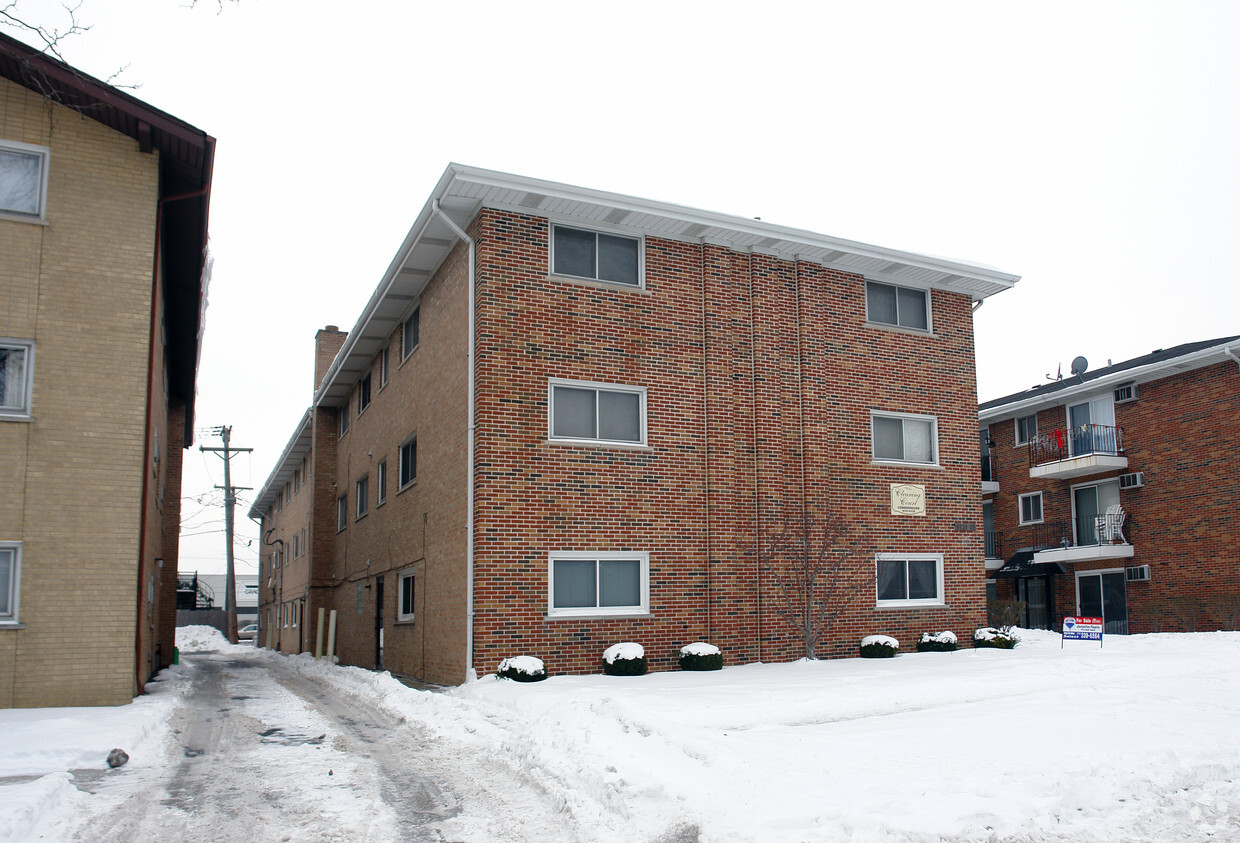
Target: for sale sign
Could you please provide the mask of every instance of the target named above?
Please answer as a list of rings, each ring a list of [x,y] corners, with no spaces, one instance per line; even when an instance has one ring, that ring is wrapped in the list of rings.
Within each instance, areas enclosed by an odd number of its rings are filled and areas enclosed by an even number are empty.
[[[1062,640],[1096,640],[1101,644],[1103,637],[1103,619],[1096,617],[1078,617],[1070,616],[1063,619]]]

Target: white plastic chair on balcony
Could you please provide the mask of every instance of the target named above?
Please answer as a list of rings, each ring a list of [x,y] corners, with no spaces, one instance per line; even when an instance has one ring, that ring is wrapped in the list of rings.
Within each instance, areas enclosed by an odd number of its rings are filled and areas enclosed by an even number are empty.
[[[1098,517],[1097,529],[1099,541],[1103,543],[1113,543],[1117,538],[1126,545],[1127,541],[1122,530],[1126,515],[1121,506],[1117,504],[1107,507],[1105,514]]]

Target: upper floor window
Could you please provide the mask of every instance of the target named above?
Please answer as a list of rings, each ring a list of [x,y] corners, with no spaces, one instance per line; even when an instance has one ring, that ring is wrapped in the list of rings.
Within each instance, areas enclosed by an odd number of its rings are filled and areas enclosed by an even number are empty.
[[[638,238],[608,234],[554,225],[552,240],[552,274],[637,287],[641,286],[642,241]]]
[[[387,385],[389,378],[389,347],[385,345],[380,354],[380,389]]]
[[[18,623],[18,605],[20,578],[21,542],[0,542],[0,624],[8,623],[13,624]]]
[[[896,553],[879,553],[876,562],[876,606],[903,607],[939,605],[944,604],[943,577],[943,554],[919,553],[904,554]]]
[[[937,465],[937,421],[935,416],[904,414],[893,414],[872,412],[873,460]]]
[[[413,352],[419,343],[420,306],[414,309],[404,323],[402,334],[402,360]]]
[[[356,518],[359,519],[367,514],[369,505],[369,477],[366,475],[359,479],[356,484]]]
[[[44,219],[46,197],[48,148],[10,141],[0,141],[0,215],[37,220]]]
[[[871,281],[866,282],[867,307],[867,321],[875,323],[884,324],[924,331],[930,330],[929,299],[928,291],[903,287]]]
[[[1015,445],[1023,445],[1028,443],[1037,437],[1038,433],[1037,422],[1037,416],[1036,413],[1015,419]]]
[[[371,374],[366,374],[359,383],[358,394],[358,411],[359,415],[366,410],[371,401]]]
[[[347,494],[338,496],[337,503],[337,531],[344,530],[347,525],[348,509]]]
[[[402,444],[399,454],[400,461],[399,468],[399,487],[403,488],[416,480],[417,446],[417,441],[415,436]]]
[[[29,416],[31,411],[31,380],[30,373],[33,366],[33,342],[0,338],[0,416]]]
[[[349,403],[346,401],[345,405],[337,409],[338,419],[338,435],[342,438],[349,429],[350,420]]]
[[[387,469],[386,460],[380,460],[377,465],[377,505],[382,505],[386,499],[387,481],[386,477],[387,473]]]
[[[1019,524],[1043,523],[1043,500],[1042,491],[1019,495]]]
[[[549,433],[550,439],[644,445],[646,441],[646,393],[644,388],[584,382],[554,380],[549,385]]]

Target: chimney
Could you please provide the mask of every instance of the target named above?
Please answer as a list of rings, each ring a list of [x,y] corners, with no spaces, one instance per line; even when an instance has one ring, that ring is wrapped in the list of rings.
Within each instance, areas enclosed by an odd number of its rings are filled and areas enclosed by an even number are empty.
[[[342,347],[347,336],[347,332],[341,332],[337,325],[329,325],[316,333],[315,344],[316,351],[314,381],[313,390],[317,391],[335,358]]]

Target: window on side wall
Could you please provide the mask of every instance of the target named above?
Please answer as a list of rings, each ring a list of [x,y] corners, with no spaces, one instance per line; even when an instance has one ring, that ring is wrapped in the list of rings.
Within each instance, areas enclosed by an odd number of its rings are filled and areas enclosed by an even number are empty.
[[[347,400],[344,406],[337,408],[338,424],[338,434],[341,438],[348,432],[349,428],[350,418],[349,404]]]
[[[347,498],[347,494],[338,496],[337,505],[338,524],[337,527],[338,531],[345,529],[347,525],[348,509]]]
[[[644,552],[554,552],[549,556],[549,616],[615,616],[645,614],[649,612],[649,554]]]
[[[1015,419],[1015,443],[1017,446],[1027,444],[1038,436],[1037,420],[1037,415],[1036,413],[1021,417]]]
[[[415,577],[413,573],[407,572],[399,575],[399,592],[398,621],[413,621],[415,617],[415,600],[416,594]]]
[[[42,220],[45,216],[45,210],[49,148],[10,141],[0,141],[0,214],[10,219]]]
[[[900,607],[935,606],[944,604],[943,580],[943,554],[915,553],[911,554],[881,553],[876,558],[876,602],[878,607]]]
[[[33,342],[13,339],[0,338],[0,416],[29,417],[31,412],[31,373],[33,366]]]
[[[549,387],[549,438],[555,440],[610,444],[646,445],[646,393],[645,388],[562,380],[552,380]]]
[[[415,350],[419,343],[420,313],[420,306],[415,308],[411,314],[405,320],[402,333],[402,360],[407,357]]]
[[[369,503],[369,477],[366,475],[359,479],[356,484],[356,518],[359,519],[367,514]]]
[[[554,225],[552,239],[552,274],[635,287],[642,287],[642,240],[637,238]]]
[[[386,479],[387,468],[386,464],[386,460],[381,460],[377,465],[377,506],[381,505],[385,502],[387,493],[386,488],[387,484]]]
[[[18,606],[20,593],[21,542],[0,542],[0,624],[19,624]]]
[[[380,354],[380,390],[387,385],[389,378],[389,347],[385,345]]]
[[[1043,502],[1042,491],[1019,495],[1020,525],[1039,523],[1043,523]]]
[[[358,395],[358,413],[359,415],[366,410],[371,401],[371,387],[372,381],[369,373],[359,382]]]
[[[909,288],[871,281],[866,281],[866,296],[867,320],[872,323],[882,324],[923,331],[930,331],[929,294],[927,290]]]
[[[416,481],[417,467],[417,441],[416,436],[402,444],[400,449],[399,482],[399,488],[403,488]]]
[[[935,416],[872,412],[872,438],[873,460],[883,462],[896,462],[929,465],[937,465],[937,421]]]

